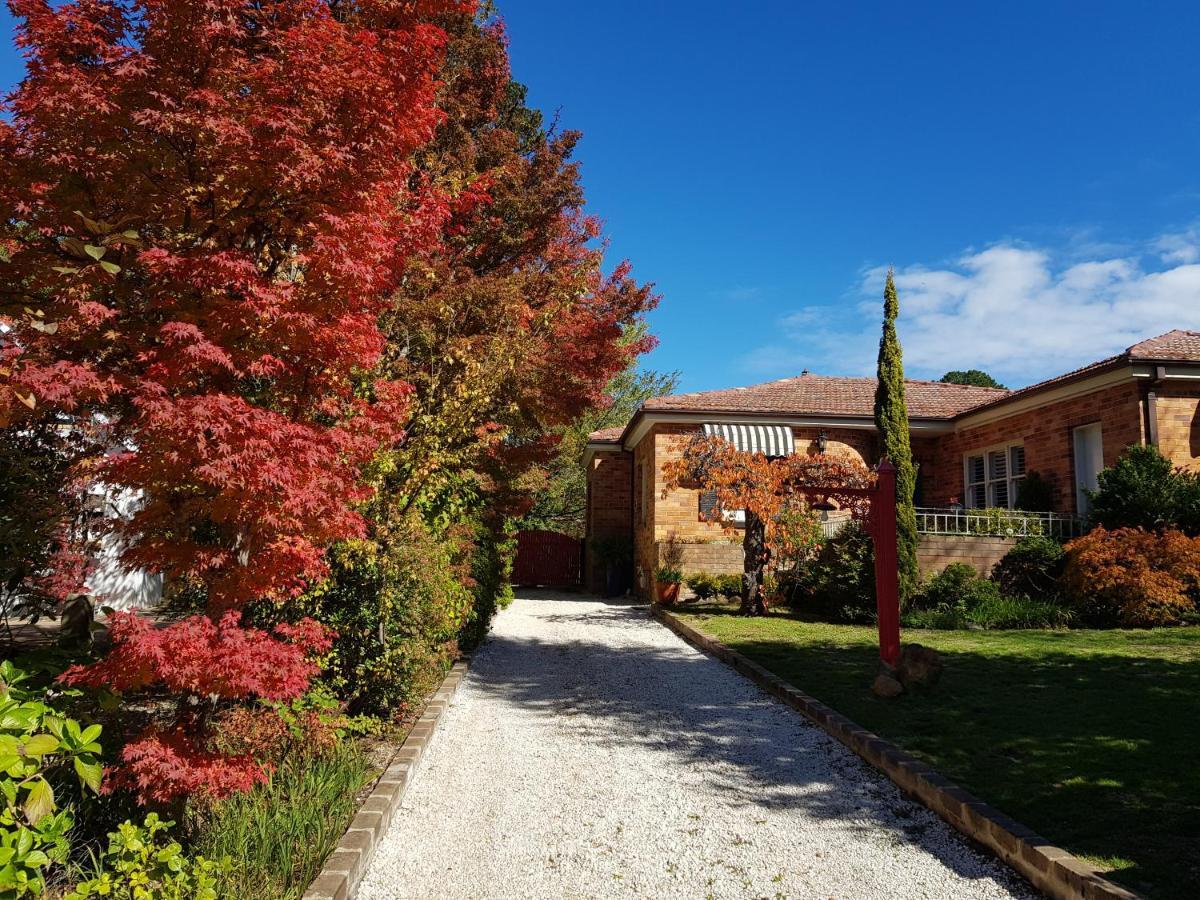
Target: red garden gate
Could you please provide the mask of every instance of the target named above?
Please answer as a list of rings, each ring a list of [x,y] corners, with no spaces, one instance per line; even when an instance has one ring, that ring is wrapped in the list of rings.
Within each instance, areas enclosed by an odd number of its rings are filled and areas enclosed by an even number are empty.
[[[513,584],[528,586],[575,587],[582,583],[582,541],[564,534],[542,530],[520,531],[517,536],[517,548],[512,577]]]

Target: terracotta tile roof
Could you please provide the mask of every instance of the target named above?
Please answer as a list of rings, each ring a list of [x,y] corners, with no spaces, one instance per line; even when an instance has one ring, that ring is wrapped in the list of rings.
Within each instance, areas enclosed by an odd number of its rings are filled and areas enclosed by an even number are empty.
[[[805,374],[746,387],[665,396],[647,400],[635,416],[645,412],[731,413],[786,416],[814,415],[823,416],[873,417],[876,379]],[[961,415],[1002,404],[1108,368],[1138,362],[1200,363],[1200,331],[1175,330],[1133,345],[1123,352],[1064,374],[1014,391],[922,381],[906,380],[906,398],[912,418],[951,420]],[[591,433],[589,442],[617,443],[626,429],[610,428]]]
[[[1174,330],[1167,333],[1135,344],[1127,349],[1126,353],[1131,360],[1147,360],[1171,362],[1200,362],[1200,332],[1181,330]]]
[[[998,405],[1009,400],[1030,395],[1111,367],[1139,362],[1178,362],[1185,363],[1200,362],[1200,332],[1181,330],[1174,330],[1167,333],[1133,344],[1121,353],[1009,393],[1005,396],[984,402],[980,408]]]
[[[746,387],[666,396],[647,400],[642,408],[645,412],[662,411],[711,412],[790,415],[873,416],[876,378],[857,378],[803,374],[799,376]],[[911,416],[915,418],[949,419],[964,411],[1005,396],[1010,392],[1002,390],[925,381],[906,381],[906,398]]]
[[[588,440],[589,443],[616,443],[620,441],[621,436],[625,429],[623,425],[620,427],[615,427],[602,429],[589,433]]]

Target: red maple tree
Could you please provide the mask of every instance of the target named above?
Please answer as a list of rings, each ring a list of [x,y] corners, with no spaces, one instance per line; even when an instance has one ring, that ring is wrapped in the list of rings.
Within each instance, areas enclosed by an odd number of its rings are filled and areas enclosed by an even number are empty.
[[[286,599],[323,571],[322,551],[331,541],[362,534],[360,466],[380,449],[400,440],[411,388],[401,380],[368,379],[385,346],[377,320],[412,256],[436,244],[459,202],[415,171],[409,159],[432,136],[440,117],[434,102],[445,34],[430,19],[470,6],[458,0],[270,0],[266,2],[158,0],[11,0],[28,73],[0,116],[0,314],[0,422],[16,426],[33,417],[66,419],[92,441],[96,478],[142,497],[131,519],[109,523],[123,532],[126,560],[202,590],[213,617],[257,599]],[[189,621],[162,634],[128,626],[110,660],[72,678],[133,688],[163,683],[187,695],[211,695],[230,673],[207,667],[177,685],[171,670],[152,666],[131,683],[120,680],[120,666],[166,652],[164,641],[200,637],[201,624]],[[147,734],[126,756],[151,782],[167,756],[223,767],[221,759],[200,759],[195,725],[182,706],[175,726]],[[237,620],[221,620],[221,645],[235,656],[291,654],[279,635],[235,636]],[[288,696],[306,681],[311,669],[295,664],[286,691],[234,679],[228,690],[243,696]],[[246,766],[233,765],[217,782],[247,786]],[[170,781],[185,791],[196,778]]]

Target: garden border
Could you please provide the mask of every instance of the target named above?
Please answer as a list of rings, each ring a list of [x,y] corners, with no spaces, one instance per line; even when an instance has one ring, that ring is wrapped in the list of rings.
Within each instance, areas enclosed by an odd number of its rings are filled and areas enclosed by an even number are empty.
[[[416,768],[434,733],[441,717],[469,668],[469,657],[454,663],[388,766],[358,810],[339,842],[303,895],[303,900],[351,900],[356,896],[359,884],[370,863],[376,848],[384,836],[413,779]]]
[[[750,659],[657,605],[651,607],[651,615],[692,645],[726,663],[780,701],[798,711],[889,778],[908,795],[925,805],[963,834],[994,852],[997,856],[1048,895],[1059,900],[1141,900],[1139,895],[1104,878],[1101,870],[1050,843],[1047,839],[998,811],[889,742],[863,728]]]

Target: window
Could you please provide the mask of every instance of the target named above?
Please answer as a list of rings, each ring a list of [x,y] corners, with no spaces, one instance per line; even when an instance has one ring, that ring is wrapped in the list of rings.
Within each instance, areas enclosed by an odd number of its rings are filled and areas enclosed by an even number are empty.
[[[1019,487],[1026,474],[1024,446],[1019,443],[987,450],[977,454],[967,456],[964,461],[965,505],[970,508],[1000,507],[1015,508]]]
[[[1090,512],[1091,504],[1088,492],[1096,490],[1098,486],[1098,474],[1103,468],[1103,443],[1101,426],[1098,422],[1074,428],[1072,435],[1076,492],[1076,510],[1078,515],[1085,516]]]

